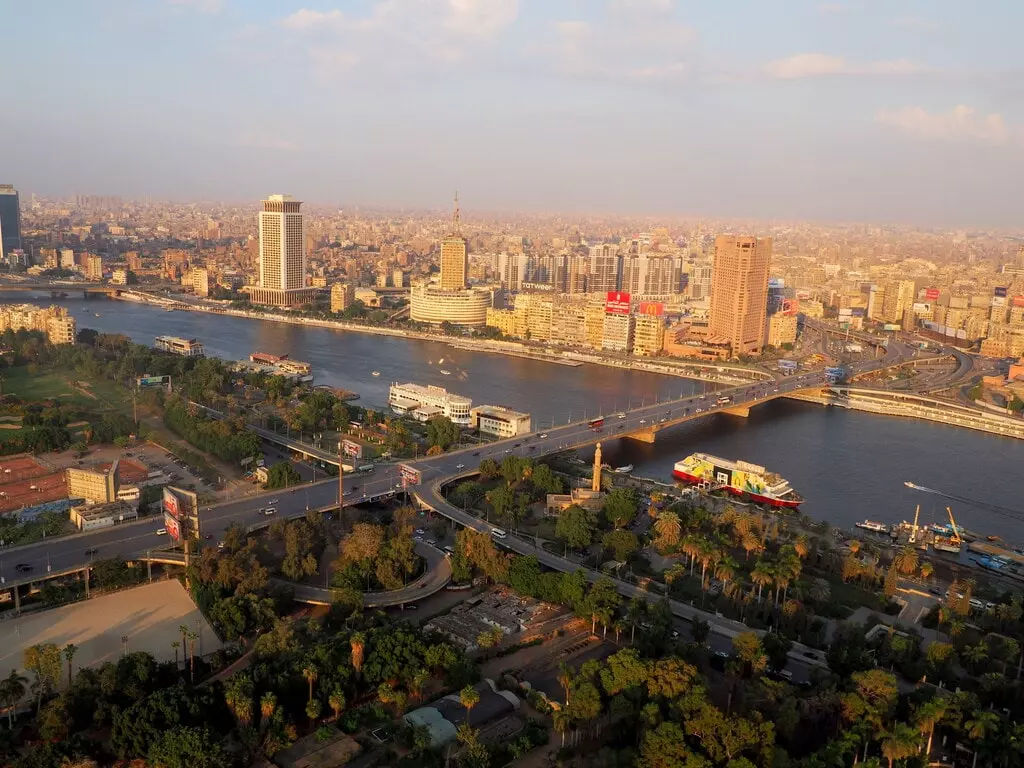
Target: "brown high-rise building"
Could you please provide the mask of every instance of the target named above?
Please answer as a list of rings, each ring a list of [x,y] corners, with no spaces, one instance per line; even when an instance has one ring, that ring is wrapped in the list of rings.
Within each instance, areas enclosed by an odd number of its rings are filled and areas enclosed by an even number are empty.
[[[459,203],[456,194],[453,216],[453,228],[451,233],[442,240],[440,256],[440,288],[446,290],[460,290],[466,288],[467,284],[468,262],[468,251],[467,242],[461,233]]]
[[[759,353],[764,343],[767,302],[769,268],[772,246],[771,238],[723,235],[716,237],[712,282],[709,340],[720,340],[729,342],[733,355]]]

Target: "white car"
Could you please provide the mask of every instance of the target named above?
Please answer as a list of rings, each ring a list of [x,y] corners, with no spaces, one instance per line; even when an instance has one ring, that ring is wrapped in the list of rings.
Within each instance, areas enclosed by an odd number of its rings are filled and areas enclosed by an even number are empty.
[[[421,536],[425,534],[425,530],[421,528],[417,528],[415,532],[417,534],[421,535]]]
[[[646,419],[642,419],[644,418],[640,419],[639,423],[643,424],[646,423]]]
[[[269,507],[263,510],[262,509],[262,514],[266,516],[271,516],[275,514],[277,510],[273,507]]]
[[[168,535],[168,532],[166,528],[161,528],[156,531],[156,535],[162,536],[164,535]]]
[[[456,465],[456,469],[460,470],[465,468],[465,465],[461,463],[460,463]]]
[[[541,433],[538,437],[542,439],[548,437],[547,433]]]

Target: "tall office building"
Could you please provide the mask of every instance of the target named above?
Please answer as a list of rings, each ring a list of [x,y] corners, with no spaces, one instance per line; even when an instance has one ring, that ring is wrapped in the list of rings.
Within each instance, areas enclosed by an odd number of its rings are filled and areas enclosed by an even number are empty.
[[[467,284],[468,262],[468,248],[466,239],[461,234],[460,212],[458,202],[458,196],[456,193],[453,215],[453,227],[451,233],[442,240],[440,256],[440,282],[439,287],[444,290],[456,290],[466,288]]]
[[[622,259],[617,245],[608,243],[590,247],[590,271],[588,279],[588,292],[601,294],[602,293],[621,291]]]
[[[568,257],[568,272],[566,280],[565,292],[572,294],[585,293],[587,290],[587,284],[589,276],[589,258],[585,256],[573,254]]]
[[[680,267],[676,259],[670,256],[652,256],[645,254],[628,256],[623,260],[622,267],[621,290],[635,296],[645,296],[658,297],[667,296],[677,292],[680,280]]]
[[[260,288],[284,291],[305,288],[306,259],[303,226],[303,217],[300,211],[301,203],[286,195],[272,195],[262,202],[263,207],[259,215]]]
[[[5,184],[0,184],[0,256],[22,248],[19,196],[13,185]]]
[[[527,259],[524,255],[516,253],[501,253],[499,257],[499,278],[502,285],[506,290],[514,292],[519,291],[526,278],[526,267]]]
[[[733,355],[759,353],[764,344],[769,270],[772,245],[771,238],[723,235],[716,237],[712,283],[709,338],[729,343]]]
[[[883,320],[887,323],[902,323],[905,311],[912,308],[915,299],[915,282],[911,280],[899,280],[886,283],[881,314]]]

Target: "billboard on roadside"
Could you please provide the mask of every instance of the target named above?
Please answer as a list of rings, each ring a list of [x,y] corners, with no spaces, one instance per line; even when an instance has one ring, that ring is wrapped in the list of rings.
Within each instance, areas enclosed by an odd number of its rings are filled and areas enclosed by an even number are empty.
[[[155,386],[167,386],[170,382],[170,377],[168,374],[163,376],[149,376],[137,378],[136,382],[137,386],[141,388]]]
[[[626,315],[630,314],[631,308],[631,298],[630,293],[611,291],[606,293],[606,299],[605,312],[608,314],[615,314]]]
[[[163,507],[165,514],[176,520],[180,520],[181,516],[181,507],[178,496],[172,491],[170,487],[163,488]]]
[[[164,517],[164,526],[171,538],[176,541],[180,541],[182,537],[181,532],[181,527],[178,519],[173,518],[169,512],[165,512]]]
[[[342,442],[342,454],[348,457],[359,458],[363,458],[363,447],[361,444],[351,440],[345,439]]]
[[[639,305],[639,315],[660,316],[664,315],[664,302],[648,301],[642,301]]]

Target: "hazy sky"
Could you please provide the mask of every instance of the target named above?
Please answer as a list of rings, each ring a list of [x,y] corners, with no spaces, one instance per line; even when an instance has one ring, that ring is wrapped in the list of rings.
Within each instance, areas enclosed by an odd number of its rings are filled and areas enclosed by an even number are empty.
[[[445,206],[457,186],[465,208],[631,212],[914,222],[955,226],[1015,226],[1023,223],[1020,188],[1024,154],[1024,55],[1020,40],[1024,1],[1016,0],[355,0],[0,0],[5,46],[0,72],[0,181],[43,194],[83,193],[245,201],[281,191],[319,203]]]

